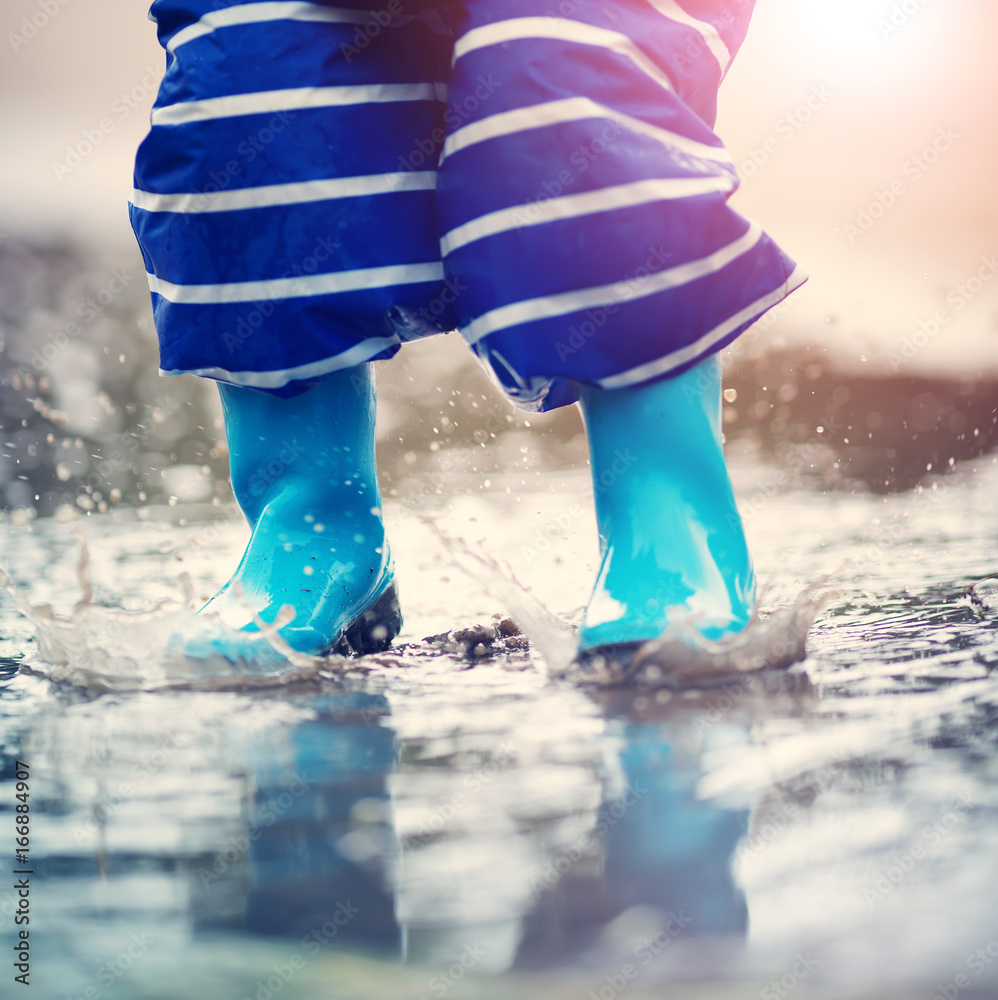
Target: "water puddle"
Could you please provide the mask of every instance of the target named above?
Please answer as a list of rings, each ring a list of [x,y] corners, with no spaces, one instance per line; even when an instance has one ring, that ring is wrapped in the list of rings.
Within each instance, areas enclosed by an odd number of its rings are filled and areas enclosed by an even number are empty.
[[[783,490],[753,508],[746,522],[760,578],[770,583],[750,645],[718,651],[716,684],[686,688],[683,667],[655,676],[654,645],[632,676],[583,677],[571,670],[572,630],[596,566],[589,521],[564,517],[565,501],[583,480],[548,476],[536,493],[496,491],[414,511],[386,503],[407,624],[393,652],[343,663],[325,660],[293,676],[172,673],[150,652],[184,621],[241,549],[242,528],[199,520],[192,508],[92,516],[88,584],[79,579],[79,540],[55,520],[0,526],[13,599],[0,607],[0,658],[11,664],[23,653],[32,670],[0,674],[0,802],[13,791],[12,760],[30,761],[33,776],[33,943],[41,993],[79,997],[111,975],[121,996],[148,1000],[203,994],[306,1000],[335,988],[343,997],[613,997],[710,996],[930,997],[951,985],[962,997],[995,995],[998,936],[998,803],[996,759],[998,615],[992,603],[998,544],[993,526],[998,470],[987,464],[956,475],[937,489],[890,496]],[[755,459],[734,467],[742,496],[773,475]],[[15,902],[0,889],[0,943],[11,944]]]
[[[434,519],[423,515],[424,524],[439,543],[449,565],[467,575],[513,616],[504,620],[512,644],[504,643],[496,625],[458,626],[422,645],[355,659],[334,655],[313,656],[294,651],[276,630],[294,618],[293,608],[284,607],[271,627],[257,620],[261,632],[252,636],[230,629],[214,615],[196,615],[193,583],[186,572],[177,580],[184,597],[158,600],[148,611],[130,611],[95,604],[88,570],[90,555],[86,541],[81,541],[77,572],[80,596],[69,615],[58,615],[49,604],[32,604],[0,566],[0,586],[33,627],[36,652],[25,667],[53,681],[72,684],[95,691],[232,690],[289,685],[360,672],[372,666],[405,667],[405,654],[431,655],[435,649],[478,657],[533,647],[552,676],[598,686],[630,685],[649,688],[709,686],[767,670],[783,670],[806,658],[806,635],[818,612],[831,596],[824,581],[807,587],[790,607],[778,609],[761,619],[758,614],[742,634],[721,642],[711,642],[681,623],[668,637],[643,644],[625,664],[600,657],[579,664],[574,626],[552,612],[516,578],[509,566],[496,560],[481,546],[447,534]],[[180,652],[183,642],[195,639],[203,643],[237,641],[244,655],[235,661],[218,654],[196,658]]]
[[[49,604],[32,604],[0,567],[0,589],[5,590],[19,613],[33,626],[36,652],[25,665],[29,670],[58,683],[67,683],[95,691],[220,690],[284,685],[317,678],[321,671],[332,672],[349,664],[344,657],[307,657],[289,648],[269,629],[249,641],[238,635],[251,654],[237,663],[220,656],[195,660],[170,651],[172,646],[193,635],[222,641],[237,634],[212,616],[207,620],[194,614],[190,579],[182,574],[183,598],[159,600],[150,610],[134,611],[96,605],[88,574],[89,548],[82,542],[77,571],[81,595],[70,615],[58,615]],[[253,644],[259,644],[259,656],[252,656]],[[280,616],[276,628],[285,621]]]

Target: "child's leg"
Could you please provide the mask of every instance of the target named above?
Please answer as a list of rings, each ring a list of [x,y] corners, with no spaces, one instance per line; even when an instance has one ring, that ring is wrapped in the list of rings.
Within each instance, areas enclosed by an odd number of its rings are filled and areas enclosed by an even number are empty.
[[[699,22],[678,4],[633,4],[622,0],[576,5],[564,17],[538,17],[530,0],[464,0],[455,28],[455,58],[450,91],[451,104],[472,110],[450,126],[441,167],[439,201],[445,266],[462,292],[455,305],[462,332],[507,392],[526,409],[549,409],[582,398],[589,433],[604,561],[582,630],[582,648],[655,637],[683,614],[695,613],[695,624],[712,637],[744,627],[753,607],[753,576],[721,451],[718,424],[720,377],[712,356],[803,282],[804,277],[763,231],[727,206],[739,181],[730,156],[712,129],[718,84],[745,31],[750,5],[734,14],[723,0],[699,3]]]
[[[240,387],[221,385],[233,490],[251,528],[251,539],[231,580],[203,610],[219,614],[229,627],[253,630],[252,614],[272,623],[283,605],[295,608],[295,619],[281,631],[284,640],[299,651],[320,652],[345,638],[354,652],[370,652],[387,647],[401,625],[381,511],[374,447],[375,396],[370,364],[332,374],[301,394],[286,399]]]
[[[509,393],[527,409],[551,408],[576,399],[572,382],[619,389],[680,372],[722,348],[805,279],[762,229],[728,207],[739,180],[730,155],[710,127],[721,70],[715,53],[695,27],[661,15],[652,5],[615,1],[576,5],[568,17],[533,17],[529,0],[465,0],[463,18],[457,23],[449,101],[466,112],[450,118],[437,189],[445,267],[460,290],[455,306],[463,333]]]
[[[238,628],[254,628],[242,598],[269,624],[285,602],[297,611],[283,638],[302,651],[319,652],[346,636],[357,650],[387,645],[399,626],[374,468],[372,385],[366,362],[394,354],[402,341],[453,327],[436,232],[435,193],[449,39],[423,21],[363,5],[216,3],[211,0],[156,0],[151,11],[170,61],[151,117],[152,126],[138,153],[131,215],[148,270],[164,372],[209,376],[221,381],[234,490],[253,532],[233,579],[207,607]],[[239,656],[239,648],[208,644],[204,651]]]
[[[137,154],[131,217],[147,266],[164,372],[187,372],[286,395],[328,373],[394,354],[402,340],[452,328],[449,310],[429,310],[444,291],[435,215],[436,158],[443,116],[440,49],[447,47],[419,21],[379,26],[370,12],[313,4],[242,4],[221,7],[212,0],[157,0],[153,7],[162,44],[172,56],[151,116],[152,126]],[[376,31],[361,50],[353,42],[373,24]]]
[[[602,563],[580,632],[580,647],[586,649],[600,645],[649,640],[661,635],[681,617],[706,636],[716,639],[745,627],[754,608],[754,576],[720,441],[720,365],[714,356],[679,376],[634,388],[613,390],[586,389],[581,400],[588,433]]]

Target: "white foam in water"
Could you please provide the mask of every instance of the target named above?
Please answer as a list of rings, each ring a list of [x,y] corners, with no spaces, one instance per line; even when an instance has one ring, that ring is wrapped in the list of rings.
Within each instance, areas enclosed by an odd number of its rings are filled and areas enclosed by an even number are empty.
[[[644,687],[702,687],[753,674],[786,669],[807,658],[806,642],[807,634],[818,613],[833,595],[824,579],[803,590],[790,607],[779,608],[763,619],[757,610],[751,622],[742,632],[720,641],[707,640],[695,626],[695,615],[674,625],[666,635],[645,643],[619,664],[608,657],[595,656],[576,670],[576,679],[605,686],[631,684]]]
[[[972,606],[978,610],[979,614],[984,615],[990,612],[998,611],[998,576],[991,576],[978,581],[965,589],[965,595],[969,600]]]
[[[279,685],[315,678],[322,672],[338,672],[350,662],[339,656],[309,657],[290,648],[275,631],[294,616],[291,607],[283,608],[276,622],[269,627],[257,620],[262,632],[254,636],[228,628],[214,615],[197,615],[192,608],[192,589],[185,573],[180,579],[185,592],[184,600],[162,601],[149,610],[133,612],[94,605],[87,571],[89,552],[83,543],[78,571],[82,594],[69,617],[58,616],[48,604],[32,605],[0,566],[0,585],[11,597],[16,609],[34,625],[38,654],[28,665],[30,669],[52,680],[104,691],[183,689],[232,689]],[[200,642],[237,642],[243,657],[238,663],[220,655],[193,659],[180,651],[185,641],[196,639]]]
[[[359,661],[336,655],[312,656],[291,649],[276,631],[293,619],[293,608],[286,606],[271,626],[256,618],[260,633],[246,633],[229,628],[216,615],[195,613],[191,580],[182,573],[183,598],[162,600],[149,610],[132,611],[95,605],[87,573],[89,554],[85,542],[81,547],[78,575],[81,595],[69,616],[59,616],[48,604],[32,604],[0,567],[0,586],[10,594],[16,608],[34,627],[38,654],[26,663],[29,669],[52,680],[104,691],[187,689],[202,690],[278,686],[345,672]],[[804,590],[790,607],[778,609],[764,619],[757,616],[743,633],[721,642],[708,642],[696,629],[694,620],[673,627],[668,635],[648,642],[618,662],[598,655],[578,664],[576,631],[571,624],[549,610],[517,580],[509,567],[462,539],[449,536],[430,518],[423,518],[455,566],[479,584],[509,612],[553,676],[599,686],[631,685],[646,688],[707,686],[744,675],[784,669],[806,657],[805,639],[813,620],[829,596],[823,581]],[[220,654],[192,657],[181,650],[194,646],[210,649],[213,644],[239,648],[240,658],[234,661]],[[381,665],[394,665],[378,656]]]
[[[554,675],[603,686],[630,684],[646,687],[693,687],[769,670],[783,670],[806,658],[806,635],[820,609],[834,596],[824,579],[806,588],[790,607],[778,609],[764,619],[757,614],[747,628],[737,635],[719,642],[707,641],[695,627],[694,617],[672,629],[668,635],[644,644],[622,664],[598,656],[581,665],[576,662],[577,642],[574,627],[550,611],[516,579],[509,567],[461,539],[449,537],[432,519],[425,519],[456,565],[505,606]]]
[[[557,674],[566,670],[576,656],[577,646],[574,629],[565,621],[551,612],[529,591],[518,581],[508,566],[499,563],[478,547],[473,548],[462,539],[452,537],[445,533],[433,519],[426,517],[423,521],[437,536],[456,567],[484,586],[491,596],[504,605],[533,647],[541,655],[551,672]]]

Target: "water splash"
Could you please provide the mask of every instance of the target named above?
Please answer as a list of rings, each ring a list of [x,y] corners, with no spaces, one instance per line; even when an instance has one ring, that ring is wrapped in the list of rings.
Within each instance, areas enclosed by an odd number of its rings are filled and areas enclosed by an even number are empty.
[[[650,689],[708,687],[752,674],[785,670],[807,658],[806,638],[819,611],[836,595],[828,589],[827,580],[819,580],[802,591],[791,606],[777,609],[764,618],[757,610],[748,626],[739,633],[719,641],[707,640],[695,626],[695,617],[679,621],[663,636],[639,645],[629,644],[616,650],[586,656],[572,666],[570,674],[576,681],[606,687],[626,684]]]
[[[18,611],[34,625],[37,654],[25,664],[30,671],[60,683],[67,683],[97,691],[226,690],[283,685],[343,672],[351,662],[340,655],[310,656],[291,649],[276,632],[294,616],[291,607],[283,608],[273,624],[267,625],[255,617],[260,633],[251,635],[228,628],[216,615],[196,615],[193,604],[193,586],[186,572],[180,579],[184,599],[158,601],[151,609],[135,612],[95,605],[88,573],[89,552],[85,542],[81,546],[77,572],[81,595],[69,616],[59,616],[48,604],[32,604],[0,566],[0,587],[8,593]],[[199,645],[236,645],[244,655],[235,662],[221,655],[192,658],[181,652],[187,642],[196,639]]]
[[[215,614],[196,614],[191,577],[180,574],[181,598],[162,600],[147,610],[133,611],[96,605],[87,571],[90,558],[86,543],[81,543],[77,573],[80,596],[69,615],[60,617],[48,604],[32,604],[0,568],[0,586],[9,593],[16,608],[34,627],[37,651],[24,667],[56,682],[72,684],[97,691],[226,690],[281,686],[380,667],[391,669],[412,666],[403,650],[374,657],[311,656],[291,649],[277,632],[294,617],[289,605],[269,625],[254,617],[259,633],[251,634],[230,629]],[[453,564],[487,590],[513,616],[530,645],[544,661],[551,676],[598,687],[707,687],[744,675],[785,669],[806,657],[806,633],[828,597],[823,581],[805,590],[791,606],[755,619],[743,633],[722,642],[707,642],[691,621],[672,628],[668,635],[627,650],[625,657],[589,656],[579,663],[575,627],[549,610],[518,581],[509,567],[462,539],[449,536],[430,518],[423,519]],[[182,651],[214,647],[240,649],[238,661],[219,654],[189,656]]]
[[[518,581],[510,568],[494,559],[479,547],[472,547],[462,539],[453,537],[444,532],[431,517],[423,517],[423,522],[436,536],[456,567],[480,584],[510,613],[534,649],[538,651],[552,673],[557,674],[564,672],[575,658],[577,646],[574,627],[549,610],[528,590]]]
[[[739,634],[719,642],[707,640],[695,627],[693,617],[672,627],[667,635],[630,648],[620,657],[598,655],[587,657],[580,663],[575,628],[549,610],[518,581],[509,567],[461,539],[448,536],[431,518],[423,518],[450,556],[454,565],[487,589],[491,596],[503,604],[544,659],[551,675],[602,687],[628,684],[640,687],[703,687],[763,671],[784,670],[806,658],[806,636],[819,611],[835,596],[823,578],[802,591],[791,606],[778,609],[763,619],[757,612],[749,626]]]
[[[989,576],[965,587],[964,595],[977,610],[979,614],[983,617],[990,613],[998,612],[998,576]]]

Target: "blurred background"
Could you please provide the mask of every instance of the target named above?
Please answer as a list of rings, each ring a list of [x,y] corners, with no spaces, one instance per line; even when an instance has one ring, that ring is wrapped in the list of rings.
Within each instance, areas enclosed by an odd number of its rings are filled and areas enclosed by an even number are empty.
[[[759,0],[750,34],[724,85],[717,131],[730,147],[744,182],[734,204],[759,221],[811,275],[810,282],[727,352],[725,428],[730,447],[764,449],[797,478],[829,488],[903,489],[998,444],[998,195],[992,180],[998,129],[988,103],[998,70],[987,47],[998,28],[998,7],[989,0]],[[115,0],[7,0],[3,7],[0,71],[0,334],[0,507],[17,522],[53,512],[66,519],[120,503],[228,501],[225,447],[213,387],[191,377],[160,379],[143,269],[127,220],[132,155],[144,132],[164,60],[144,5]],[[410,473],[451,476],[584,463],[584,442],[575,408],[542,417],[518,413],[492,388],[455,335],[406,347],[393,362],[379,365],[381,458],[386,489],[405,499]],[[65,337],[66,322],[82,319],[82,335]]]

